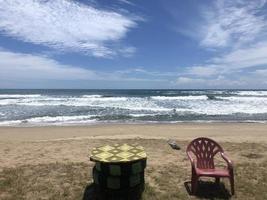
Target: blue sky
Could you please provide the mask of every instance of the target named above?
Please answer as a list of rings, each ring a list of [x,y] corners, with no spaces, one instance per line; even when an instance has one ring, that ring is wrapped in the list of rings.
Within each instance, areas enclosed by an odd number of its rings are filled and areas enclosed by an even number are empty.
[[[231,88],[258,88],[267,89],[267,0],[224,0],[212,0],[208,1],[190,0],[183,1],[159,0],[83,0],[79,1],[67,0],[0,0],[0,88],[106,88],[110,89],[117,88],[125,89],[130,88],[147,89],[164,88],[180,89]]]

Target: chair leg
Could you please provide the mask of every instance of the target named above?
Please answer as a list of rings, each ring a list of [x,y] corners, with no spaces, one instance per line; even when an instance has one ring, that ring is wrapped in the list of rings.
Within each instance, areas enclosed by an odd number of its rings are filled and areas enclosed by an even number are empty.
[[[215,178],[215,182],[218,186],[220,183],[220,178],[218,177]]]
[[[231,194],[234,195],[235,194],[234,185],[234,175],[232,175],[232,177],[231,175],[229,179],[230,179],[231,190]]]
[[[197,190],[198,181],[198,177],[197,176],[192,174],[191,183],[191,188],[192,194],[195,194]]]

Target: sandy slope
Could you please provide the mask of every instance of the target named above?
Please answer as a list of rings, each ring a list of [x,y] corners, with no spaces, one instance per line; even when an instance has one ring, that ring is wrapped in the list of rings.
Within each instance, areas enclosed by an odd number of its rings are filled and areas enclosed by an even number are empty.
[[[0,141],[25,141],[48,140],[53,140],[86,139],[127,139],[141,137],[139,138],[163,139],[172,138],[182,140],[188,140],[200,136],[204,136],[211,137],[219,141],[242,142],[248,141],[249,142],[267,142],[267,124],[245,123],[193,123],[195,124],[187,123],[183,123],[179,124],[162,124],[140,125],[106,125],[84,126],[47,127],[0,127]]]

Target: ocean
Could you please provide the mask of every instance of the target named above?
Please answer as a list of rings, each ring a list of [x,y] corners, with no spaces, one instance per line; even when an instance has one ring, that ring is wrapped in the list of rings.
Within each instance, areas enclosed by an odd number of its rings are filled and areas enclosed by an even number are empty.
[[[167,123],[190,122],[250,122],[267,123],[267,90],[163,90],[0,90],[0,126],[30,126],[63,125],[86,125],[106,123]]]

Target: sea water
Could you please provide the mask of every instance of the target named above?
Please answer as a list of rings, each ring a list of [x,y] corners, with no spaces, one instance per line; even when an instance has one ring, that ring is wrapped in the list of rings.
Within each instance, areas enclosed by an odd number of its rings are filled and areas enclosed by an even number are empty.
[[[267,90],[250,90],[246,91],[242,90],[0,90],[0,126],[29,126],[52,125],[70,125],[108,123],[165,123],[188,122],[258,122],[263,123],[267,122]]]

